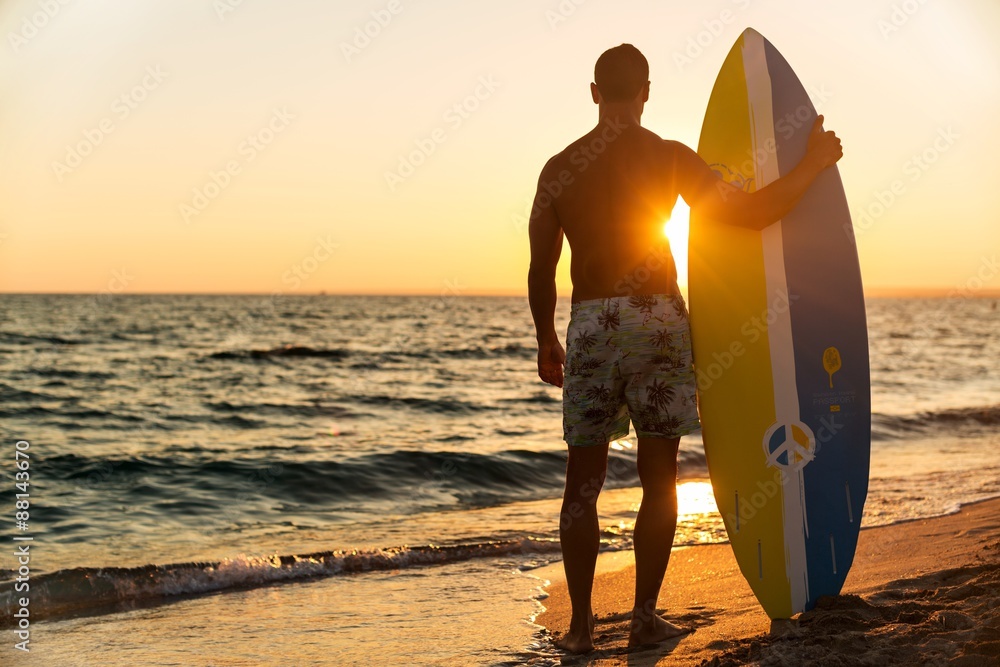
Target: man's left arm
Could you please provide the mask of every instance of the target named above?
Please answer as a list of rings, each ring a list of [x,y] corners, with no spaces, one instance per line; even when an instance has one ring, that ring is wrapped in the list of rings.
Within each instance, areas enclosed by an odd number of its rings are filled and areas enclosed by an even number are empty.
[[[554,319],[557,298],[555,275],[563,244],[563,231],[555,211],[552,199],[542,187],[549,169],[548,164],[542,172],[532,208],[529,224],[530,251],[531,255],[528,277],[528,295],[530,308],[534,322],[538,347],[538,375],[544,382],[559,387],[563,386],[563,364],[565,360],[565,353],[555,330]]]
[[[722,180],[718,175],[713,174],[705,161],[692,150],[682,144],[675,144],[679,171],[685,176],[685,186],[681,188],[681,194],[692,209],[699,208],[715,219],[730,224],[760,231],[787,215],[795,206],[821,171],[835,164],[843,155],[841,141],[834,133],[823,130],[823,115],[816,118],[810,133],[806,155],[789,173],[753,193],[746,193]]]

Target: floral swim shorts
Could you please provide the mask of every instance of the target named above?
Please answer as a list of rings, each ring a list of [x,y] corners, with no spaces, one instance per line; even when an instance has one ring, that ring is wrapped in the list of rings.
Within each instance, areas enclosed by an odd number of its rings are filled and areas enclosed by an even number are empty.
[[[566,360],[564,372],[563,407],[564,440],[571,446],[596,446],[628,435],[630,418],[638,436],[675,438],[700,428],[696,400],[696,380],[693,368],[689,322],[684,300],[680,295],[658,294],[601,298],[572,303],[567,335]]]

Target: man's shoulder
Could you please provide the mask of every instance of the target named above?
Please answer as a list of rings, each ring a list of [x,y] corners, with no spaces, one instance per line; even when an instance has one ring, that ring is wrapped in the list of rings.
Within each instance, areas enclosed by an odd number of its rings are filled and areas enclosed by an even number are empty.
[[[616,127],[612,121],[606,125],[601,125],[574,140],[548,160],[546,167],[568,161],[588,148],[593,152],[603,152],[607,145],[613,143],[621,136],[625,134],[620,127]],[[643,127],[627,127],[629,133],[635,132],[632,136],[634,146],[634,139],[638,138],[642,143],[656,147],[668,148],[677,142],[662,139],[659,135]]]
[[[669,139],[663,139],[664,149],[676,154],[695,152],[690,147],[680,141]]]
[[[545,164],[542,170],[542,178],[551,178],[587,159],[593,160],[593,155],[604,152],[608,144],[616,140],[623,132],[609,134],[615,126],[604,127],[600,126],[576,139],[550,158]],[[647,128],[639,126],[630,128],[632,139],[629,143],[636,150],[647,155],[654,154],[659,164],[675,164],[679,159],[695,153],[688,146],[679,141],[663,138]],[[638,144],[634,141],[638,138]]]
[[[568,168],[572,163],[574,157],[580,153],[581,147],[585,146],[586,134],[570,143],[557,153],[548,159],[542,169],[542,178],[550,178],[557,175]]]
[[[640,127],[641,137],[648,148],[653,151],[662,158],[666,158],[672,160],[681,155],[693,153],[692,149],[683,143],[679,141],[662,137],[653,131],[643,127]]]

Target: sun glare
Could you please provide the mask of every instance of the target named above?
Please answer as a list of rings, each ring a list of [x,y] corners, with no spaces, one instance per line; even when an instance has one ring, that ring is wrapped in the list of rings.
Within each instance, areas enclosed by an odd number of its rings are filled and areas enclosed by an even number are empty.
[[[668,238],[677,269],[678,284],[683,287],[687,286],[689,218],[690,209],[683,200],[679,198],[669,218],[664,225],[664,234]]]
[[[679,517],[690,517],[713,513],[718,511],[711,484],[707,482],[688,482],[677,485],[678,513]]]

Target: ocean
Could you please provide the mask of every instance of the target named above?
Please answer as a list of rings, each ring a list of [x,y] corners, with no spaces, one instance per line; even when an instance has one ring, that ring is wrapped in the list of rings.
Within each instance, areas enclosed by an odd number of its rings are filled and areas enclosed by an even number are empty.
[[[0,295],[0,401],[4,438],[4,547],[0,561],[4,664],[85,665],[560,664],[533,620],[544,604],[544,581],[531,573],[558,558],[558,511],[566,457],[561,428],[561,392],[536,377],[534,333],[526,299],[492,297],[186,296],[108,295]],[[881,525],[954,512],[962,504],[1000,495],[1000,317],[995,299],[956,298],[868,300],[874,414],[871,482],[862,525]],[[683,438],[680,453],[680,516],[677,547],[726,541],[724,526],[712,503],[702,442],[697,434]],[[628,550],[639,498],[633,434],[613,444],[607,484],[600,505],[603,550]],[[11,629],[18,545],[30,544],[31,653],[14,651]],[[15,526],[15,442],[28,442],[31,514],[26,531]],[[564,298],[557,307],[557,329],[565,335],[570,303]]]

